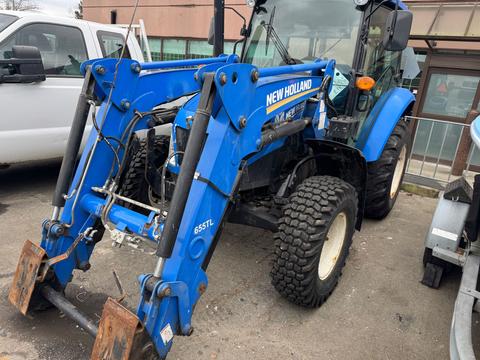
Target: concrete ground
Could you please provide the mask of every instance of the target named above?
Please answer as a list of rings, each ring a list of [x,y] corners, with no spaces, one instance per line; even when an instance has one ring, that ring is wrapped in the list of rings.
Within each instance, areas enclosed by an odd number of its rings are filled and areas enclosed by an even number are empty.
[[[460,276],[458,272],[446,277],[440,290],[433,290],[418,283],[423,273],[422,261],[423,245],[436,200],[402,193],[392,214],[382,222],[366,221],[362,232],[356,234],[343,276],[337,288],[324,306],[315,310],[307,310],[288,303],[278,295],[270,284],[269,275],[272,246],[271,235],[266,231],[234,225],[227,226],[209,268],[209,288],[198,304],[193,318],[194,334],[189,338],[176,337],[170,359],[447,359],[451,316]],[[0,171],[0,360],[36,359],[88,360],[93,341],[87,334],[54,309],[27,317],[21,316],[6,300],[19,252],[25,239],[39,241],[41,221],[51,213],[50,201],[58,171],[58,164],[34,164]],[[111,272],[115,268],[128,292],[127,305],[134,310],[136,305],[138,289],[136,274],[152,271],[155,261],[150,248],[138,249],[127,247],[113,249],[107,240],[98,245],[92,260],[92,270],[87,273],[76,272],[73,283],[68,289],[66,296],[97,320],[107,296],[119,296]]]

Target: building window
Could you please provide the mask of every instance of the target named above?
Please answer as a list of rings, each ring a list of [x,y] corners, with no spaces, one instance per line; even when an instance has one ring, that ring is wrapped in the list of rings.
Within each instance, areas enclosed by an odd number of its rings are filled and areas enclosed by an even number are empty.
[[[166,61],[173,60],[182,60],[186,58],[186,47],[187,43],[186,40],[176,39],[163,39],[163,52],[162,60]]]
[[[422,113],[459,118],[464,119],[472,108],[473,103],[480,80],[480,76],[474,76],[473,74],[463,75],[459,74],[431,73],[428,81],[427,92],[422,109]]]
[[[161,60],[162,50],[162,40],[159,38],[148,38],[148,41],[152,58],[153,61],[159,61]]]
[[[151,37],[149,37],[148,40],[153,62],[154,61],[165,61],[172,60],[193,59],[213,57],[213,46],[208,44],[207,40],[202,40],[170,39],[166,39]],[[233,53],[235,41],[225,41],[224,46],[224,53],[229,55]],[[237,47],[237,53],[240,53],[241,47],[241,43]]]
[[[213,46],[208,44],[208,42],[206,41],[191,40],[187,42],[189,43],[188,49],[189,49],[187,57],[192,59],[213,57]]]
[[[224,53],[229,55],[234,53],[233,52],[235,43],[234,41],[225,41],[224,44]],[[239,55],[242,44],[241,43],[237,45],[237,55]]]

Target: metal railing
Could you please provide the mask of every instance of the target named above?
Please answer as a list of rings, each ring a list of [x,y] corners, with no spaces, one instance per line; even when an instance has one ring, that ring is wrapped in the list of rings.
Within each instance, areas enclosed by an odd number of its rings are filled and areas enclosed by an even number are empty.
[[[412,150],[407,165],[406,172],[409,176],[409,179],[417,179],[425,181],[434,181],[442,186],[451,181],[463,175],[469,182],[473,183],[473,176],[480,172],[480,152],[471,140],[470,135],[470,125],[443,120],[419,117],[409,117],[406,118],[416,123],[414,130],[414,136],[412,144]]]

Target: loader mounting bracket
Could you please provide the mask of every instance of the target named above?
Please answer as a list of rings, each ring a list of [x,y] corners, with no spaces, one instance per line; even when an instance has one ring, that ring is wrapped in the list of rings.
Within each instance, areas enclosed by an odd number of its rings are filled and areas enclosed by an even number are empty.
[[[29,240],[27,240],[22,249],[8,297],[10,302],[24,315],[27,313],[41,266],[46,257],[46,251]]]
[[[114,299],[108,298],[104,306],[99,326],[99,330],[94,345],[91,357],[91,360],[106,360],[157,359],[158,355],[153,344],[137,316],[127,309]]]

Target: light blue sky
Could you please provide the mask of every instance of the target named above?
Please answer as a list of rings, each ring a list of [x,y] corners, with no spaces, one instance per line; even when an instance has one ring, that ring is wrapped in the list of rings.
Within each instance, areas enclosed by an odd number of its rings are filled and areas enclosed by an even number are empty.
[[[39,5],[41,11],[59,15],[67,15],[73,16],[74,11],[77,7],[79,2],[78,0],[35,0],[33,1]]]

